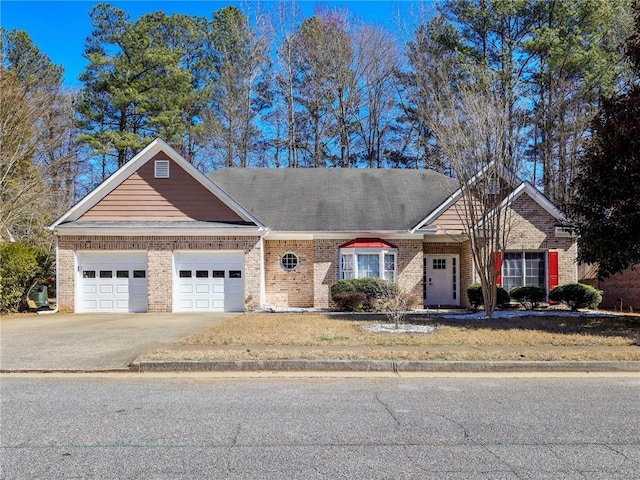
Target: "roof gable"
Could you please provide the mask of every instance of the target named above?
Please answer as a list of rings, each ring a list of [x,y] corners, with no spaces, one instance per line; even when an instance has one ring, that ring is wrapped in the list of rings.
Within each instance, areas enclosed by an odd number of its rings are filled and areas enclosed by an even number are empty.
[[[499,205],[498,210],[508,207],[523,194],[525,193],[533,199],[539,205],[559,222],[568,223],[566,216],[547,198],[529,182],[521,180],[514,174],[505,167],[502,171],[500,177],[512,190],[505,197]],[[440,223],[439,227],[446,226],[456,231],[460,230],[454,224],[454,217],[459,217],[460,212],[465,210],[457,205],[461,201],[462,195],[462,189],[458,188],[455,192],[414,227],[411,231],[415,232],[426,229],[431,225]],[[471,184],[480,181],[484,172],[484,170],[470,180]]]
[[[245,220],[209,191],[178,164],[169,158],[161,151],[144,164],[79,218],[77,222],[94,221],[200,221],[234,223],[241,223]],[[168,166],[168,178],[155,178],[155,164],[157,160],[163,161],[161,165]]]
[[[112,220],[129,221],[162,220],[173,221],[194,220],[236,223],[243,222],[262,226],[258,221],[162,140],[157,139],[148,146],[50,226],[52,230],[62,223],[77,221],[82,222]],[[154,163],[156,159],[169,160],[170,179],[154,179]]]

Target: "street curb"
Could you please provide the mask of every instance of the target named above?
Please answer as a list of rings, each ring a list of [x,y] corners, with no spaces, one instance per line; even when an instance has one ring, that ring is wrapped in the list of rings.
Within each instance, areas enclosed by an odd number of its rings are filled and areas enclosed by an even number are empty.
[[[358,372],[519,372],[640,372],[640,361],[473,361],[417,361],[369,360],[238,360],[234,361],[220,360],[202,361],[196,360],[163,361],[157,360],[142,360],[131,363],[131,369],[140,372],[181,372],[244,371],[335,371]]]

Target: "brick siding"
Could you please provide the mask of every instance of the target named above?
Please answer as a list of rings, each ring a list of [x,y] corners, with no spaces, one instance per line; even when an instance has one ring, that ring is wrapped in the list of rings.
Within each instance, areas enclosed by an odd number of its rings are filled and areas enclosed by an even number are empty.
[[[423,243],[420,238],[415,240],[394,240],[391,242],[398,247],[397,262],[397,281],[402,291],[411,293],[419,299],[419,305],[422,305],[423,295],[423,282],[424,278],[423,271]]]
[[[326,308],[332,306],[330,295],[330,286],[339,279],[339,267],[338,263],[339,251],[339,247],[347,241],[343,239],[318,239],[314,241],[314,265],[313,274],[314,304],[316,308]]]
[[[60,310],[64,312],[73,312],[75,307],[75,251],[148,251],[148,312],[172,312],[173,260],[173,250],[213,251],[218,250],[243,250],[245,255],[245,277],[244,282],[245,298],[250,297],[257,301],[260,296],[260,256],[259,237],[236,237],[232,236],[212,237],[201,237],[119,236],[61,236],[59,240],[59,260],[58,271],[60,288],[58,293],[59,297]]]
[[[576,261],[577,251],[577,243],[575,238],[561,237],[555,237],[555,227],[558,223],[556,219],[547,212],[528,195],[521,195],[512,206],[512,213],[510,221],[511,227],[506,251],[544,251],[553,250],[558,252],[559,284],[577,282],[577,265]]]
[[[595,280],[592,284],[603,292],[603,300],[600,306],[604,307],[620,309],[627,312],[632,310],[636,312],[640,311],[640,266],[637,266],[635,270],[628,269],[621,273],[602,280]]]
[[[267,306],[274,307],[288,307],[309,308],[314,306],[314,248],[313,241],[287,240],[265,240],[264,244],[265,252],[265,289]],[[286,253],[294,253],[298,258],[298,265],[294,270],[288,271],[281,266],[281,258]]]

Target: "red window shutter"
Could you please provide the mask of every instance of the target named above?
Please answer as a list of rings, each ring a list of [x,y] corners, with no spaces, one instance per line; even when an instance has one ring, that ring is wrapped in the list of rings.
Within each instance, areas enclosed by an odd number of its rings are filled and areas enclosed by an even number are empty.
[[[555,287],[559,285],[558,252],[557,251],[548,251],[548,277],[549,291]]]
[[[501,270],[502,266],[503,254],[502,252],[495,252],[492,254],[493,258],[493,267],[497,273],[497,277],[496,284],[500,286],[502,286],[502,279]]]

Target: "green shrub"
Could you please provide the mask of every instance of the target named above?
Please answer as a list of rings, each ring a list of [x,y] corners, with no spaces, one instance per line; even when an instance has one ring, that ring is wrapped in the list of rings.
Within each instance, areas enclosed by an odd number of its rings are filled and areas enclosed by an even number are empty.
[[[517,286],[519,287],[514,287],[510,290],[509,294],[511,298],[519,302],[525,309],[530,310],[538,308],[539,304],[546,300],[546,289],[542,287],[532,286]]]
[[[51,263],[46,251],[41,247],[21,242],[0,243],[0,312],[14,312],[28,309],[27,300],[30,291],[36,283],[44,280],[43,275],[48,274],[51,267]]]
[[[364,295],[364,299],[358,309],[371,310],[375,309],[378,302],[382,300],[394,298],[401,292],[398,284],[378,278],[362,278],[360,279],[348,279],[336,281],[331,287],[331,293],[332,299],[340,309],[344,309],[339,302],[347,302],[351,305],[356,302],[356,297],[343,297],[344,293],[357,292]]]
[[[339,293],[332,297],[332,298],[339,310],[346,311],[360,311],[365,309],[369,304],[367,297],[364,293],[357,291],[347,291]]]
[[[550,300],[563,303],[569,307],[572,311],[576,311],[581,308],[595,308],[602,302],[602,292],[588,285],[577,283],[571,283],[558,286],[551,290],[549,297]]]
[[[353,279],[344,279],[338,281],[331,285],[330,290],[332,299],[339,294],[351,291],[356,291]]]
[[[355,290],[359,291],[365,294],[368,298],[378,300],[392,298],[396,296],[401,292],[398,284],[393,282],[377,278],[362,278],[360,279],[354,279]]]
[[[474,310],[478,309],[482,305],[484,305],[484,300],[482,291],[482,287],[480,283],[476,283],[471,285],[467,288],[467,295],[470,303]],[[497,306],[503,306],[507,305],[510,301],[510,297],[508,292],[501,286],[497,286]]]

